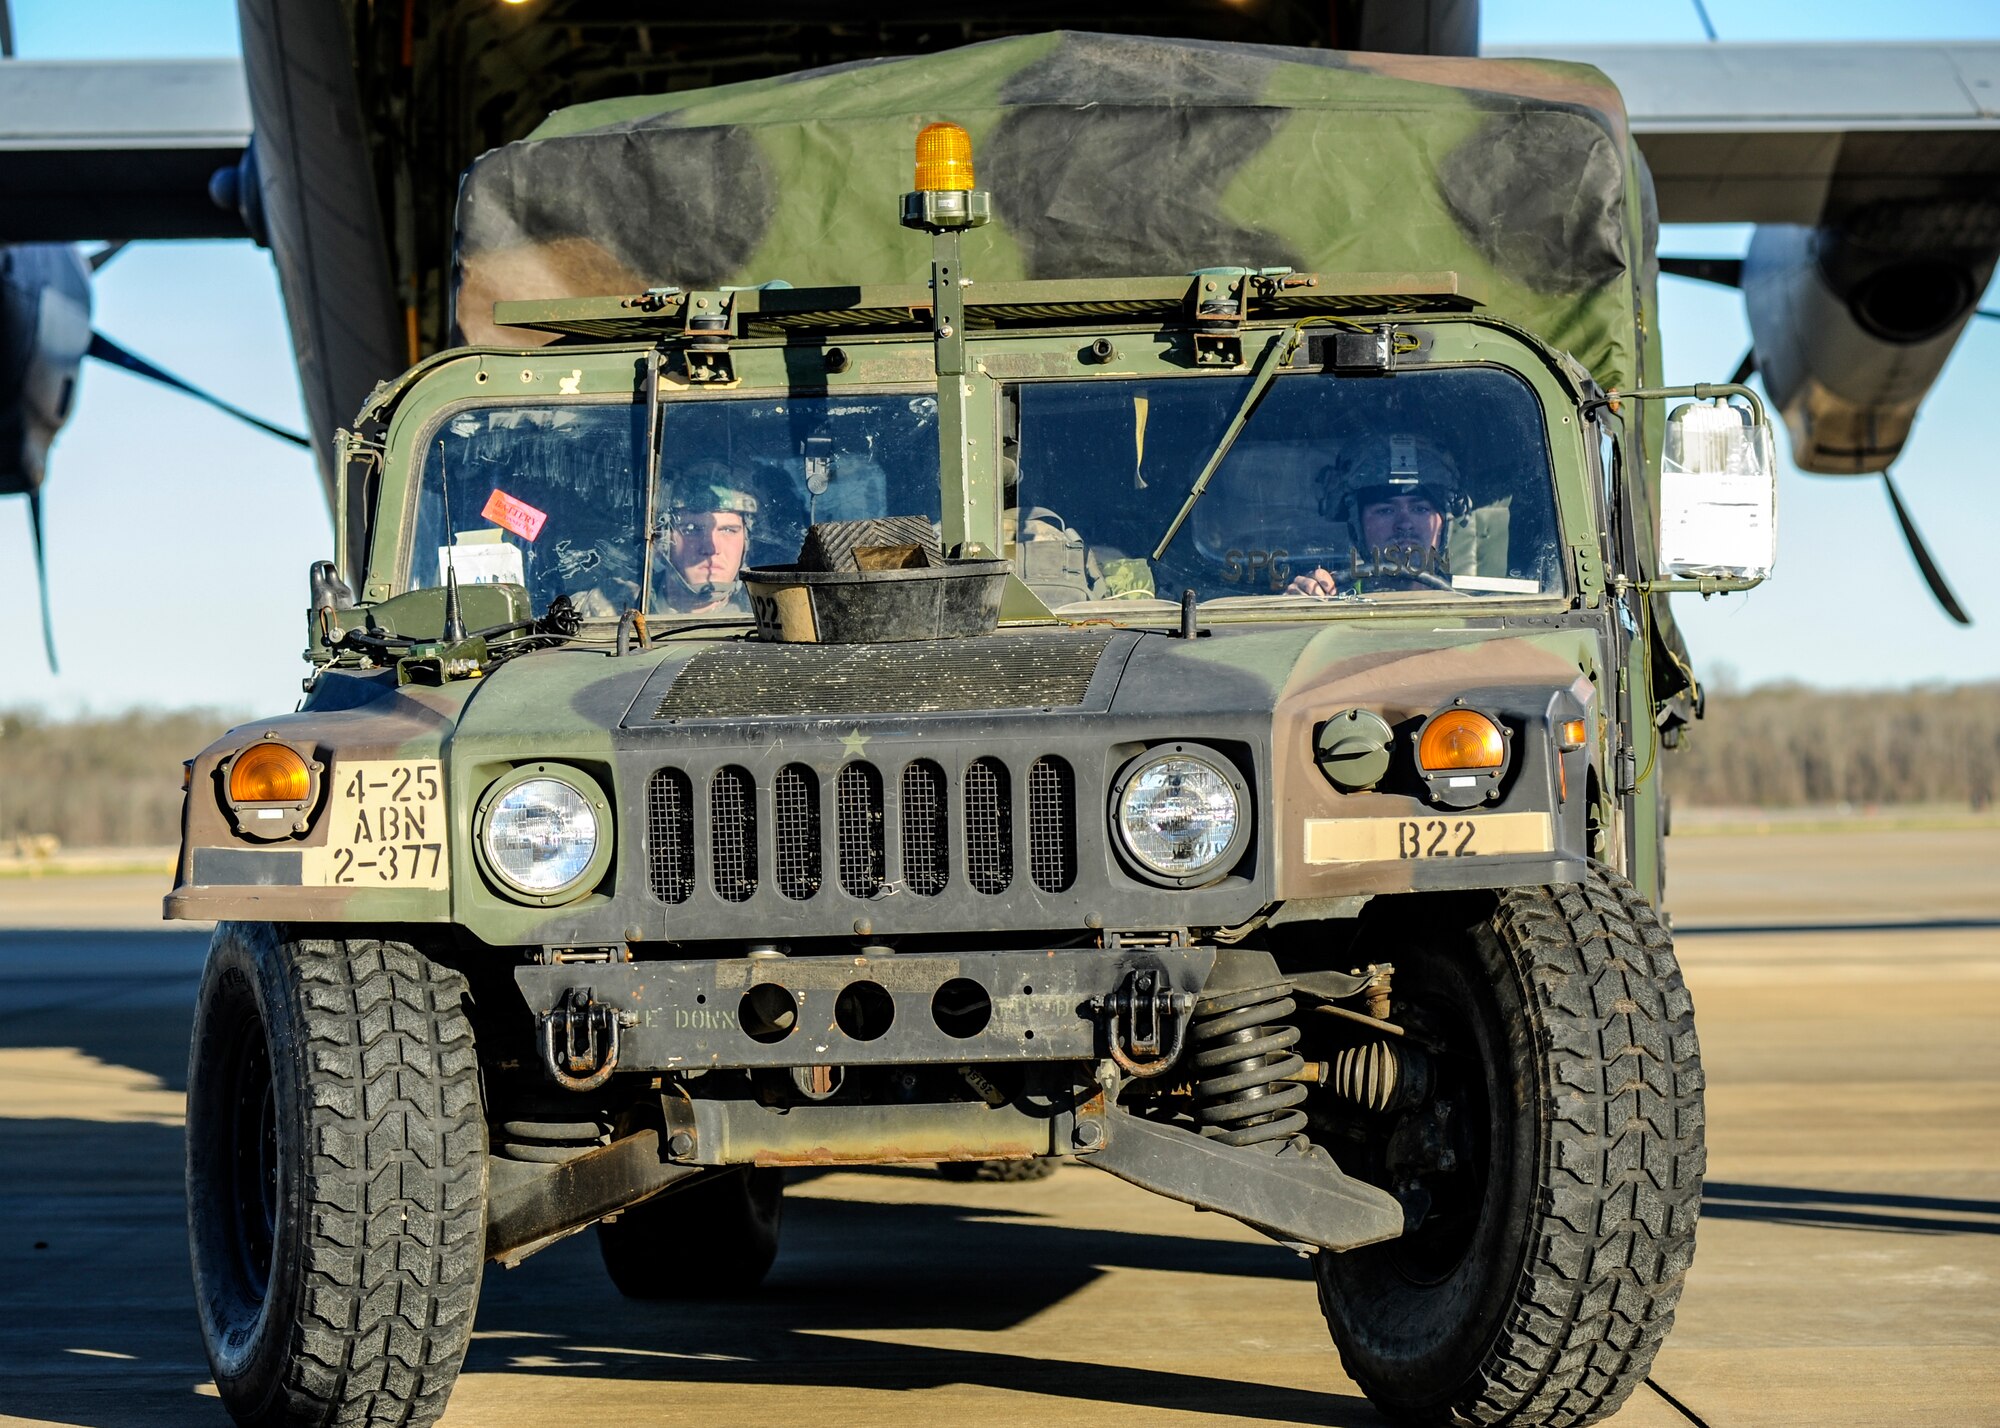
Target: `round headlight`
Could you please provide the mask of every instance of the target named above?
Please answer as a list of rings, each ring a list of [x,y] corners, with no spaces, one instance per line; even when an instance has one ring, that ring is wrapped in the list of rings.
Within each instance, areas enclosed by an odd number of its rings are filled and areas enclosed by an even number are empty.
[[[1223,869],[1239,849],[1243,830],[1238,782],[1215,763],[1177,748],[1141,762],[1120,779],[1115,795],[1115,819],[1120,840],[1131,857],[1146,870],[1181,884]]]
[[[492,869],[503,880],[523,892],[544,896],[568,889],[590,870],[599,844],[598,820],[588,797],[566,781],[540,776],[515,784],[493,802],[485,820],[484,849]]]

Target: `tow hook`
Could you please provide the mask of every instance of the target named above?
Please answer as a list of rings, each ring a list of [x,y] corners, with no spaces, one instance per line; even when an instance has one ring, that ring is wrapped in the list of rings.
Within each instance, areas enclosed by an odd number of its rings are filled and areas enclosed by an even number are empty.
[[[638,1017],[595,1001],[592,987],[567,987],[553,1008],[540,1017],[542,1061],[554,1082],[573,1093],[589,1091],[604,1085],[618,1065],[620,1027],[637,1025]]]
[[[1130,1075],[1142,1078],[1161,1074],[1173,1064],[1182,1050],[1188,1017],[1195,1000],[1194,994],[1175,991],[1163,968],[1143,966],[1134,968],[1110,995],[1091,998],[1091,1010],[1103,1020],[1109,1056]]]

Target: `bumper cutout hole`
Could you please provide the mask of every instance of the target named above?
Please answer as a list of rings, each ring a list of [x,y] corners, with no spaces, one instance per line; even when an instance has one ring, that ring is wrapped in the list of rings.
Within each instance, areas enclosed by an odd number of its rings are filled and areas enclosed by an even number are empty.
[[[945,1034],[956,1039],[967,1039],[982,1033],[991,1021],[992,1005],[986,989],[977,982],[962,977],[951,979],[938,988],[932,999],[932,1013],[935,1024]]]
[[[777,1043],[790,1034],[798,1023],[798,1005],[792,994],[782,986],[767,983],[754,986],[743,994],[738,1009],[739,1026],[754,1040],[766,1044]]]
[[[865,1042],[877,1039],[889,1030],[894,1018],[894,998],[880,985],[871,981],[859,981],[846,986],[836,998],[834,1015],[836,1024],[843,1033],[855,1041]]]

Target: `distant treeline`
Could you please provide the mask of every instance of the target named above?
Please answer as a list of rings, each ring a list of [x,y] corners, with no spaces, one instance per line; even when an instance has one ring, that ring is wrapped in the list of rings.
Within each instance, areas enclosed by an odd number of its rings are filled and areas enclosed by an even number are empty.
[[[1663,767],[1667,789],[1678,806],[1779,807],[1916,803],[1991,806],[2000,790],[2000,683],[1892,692],[1829,692],[1791,685],[1710,694],[1705,718],[1693,726]],[[178,839],[181,763],[238,720],[216,711],[144,712],[57,722],[30,710],[0,711],[0,854],[24,839],[56,838],[63,848],[166,845]]]
[[[29,710],[0,710],[0,855],[22,840],[54,837],[62,847],[155,846],[177,842],[182,798],[182,761],[200,751],[238,720],[217,711],[133,712],[58,721]]]
[[[1678,806],[1779,807],[1926,803],[1989,808],[2000,791],[2000,682],[1882,692],[1832,692],[1791,685],[1766,686],[1746,692],[1710,693],[1705,718],[1687,729],[1682,748],[1667,758],[1666,787]]]

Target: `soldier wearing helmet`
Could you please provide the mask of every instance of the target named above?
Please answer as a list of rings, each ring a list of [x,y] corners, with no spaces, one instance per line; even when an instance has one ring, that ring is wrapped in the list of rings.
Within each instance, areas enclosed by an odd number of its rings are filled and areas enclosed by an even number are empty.
[[[744,480],[732,473],[725,462],[710,458],[695,462],[670,486],[656,533],[656,551],[664,554],[664,568],[654,579],[656,598],[668,612],[680,614],[748,614],[750,606],[739,579],[759,502]]]
[[[1448,581],[1450,574],[1444,536],[1447,523],[1468,509],[1455,462],[1448,453],[1428,439],[1402,433],[1368,436],[1351,442],[1320,476],[1319,514],[1346,530],[1352,553],[1346,569],[1330,570],[1325,565],[1292,580],[1287,593],[1329,596],[1360,584],[1380,589],[1408,589]]]

